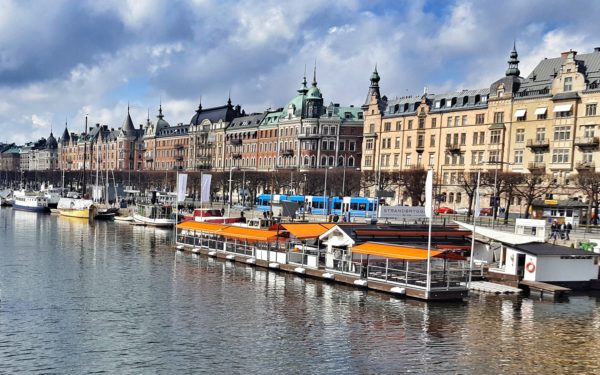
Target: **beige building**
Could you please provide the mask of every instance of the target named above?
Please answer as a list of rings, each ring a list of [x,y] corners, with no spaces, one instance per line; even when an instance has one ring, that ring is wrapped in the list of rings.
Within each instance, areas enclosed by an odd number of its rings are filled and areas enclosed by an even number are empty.
[[[597,103],[600,96],[600,49],[595,49],[592,53],[579,55],[574,51],[565,52],[559,57],[542,60],[526,78],[520,77],[517,51],[513,48],[505,75],[488,88],[435,95],[426,93],[421,96],[390,99],[380,94],[379,85],[380,78],[376,70],[372,76],[367,100],[363,107],[365,116],[362,169],[377,172],[401,171],[416,167],[433,169],[437,176],[438,190],[447,205],[454,207],[468,206],[468,202],[460,183],[464,172],[482,168],[489,171],[495,169],[525,173],[536,172],[547,173],[554,177],[561,187],[555,194],[556,199],[582,195],[575,190],[573,178],[580,170],[595,170],[599,164]],[[398,191],[397,202],[404,203],[402,191]],[[499,164],[482,164],[491,162]]]

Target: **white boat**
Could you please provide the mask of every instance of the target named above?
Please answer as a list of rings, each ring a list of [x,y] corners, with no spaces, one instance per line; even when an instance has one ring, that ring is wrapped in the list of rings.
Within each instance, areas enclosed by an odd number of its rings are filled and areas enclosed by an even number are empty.
[[[176,222],[176,221],[173,215],[173,209],[171,205],[155,204],[137,204],[133,211],[133,220],[137,223],[142,223],[148,225],[159,227],[172,227]]]
[[[57,208],[61,216],[73,217],[89,219],[93,219],[96,215],[96,207],[93,201],[89,200],[74,198],[60,198],[58,203]]]
[[[58,202],[62,196],[66,195],[66,189],[60,188],[55,188],[51,187],[44,191],[44,195],[47,199],[48,203],[49,208],[57,208]]]
[[[12,196],[13,195],[12,190],[8,189],[0,191],[0,206],[12,206],[13,199]]]
[[[15,192],[14,195],[13,209],[26,211],[37,212],[49,212],[48,202],[46,197],[33,193],[27,193],[22,190],[21,191]]]

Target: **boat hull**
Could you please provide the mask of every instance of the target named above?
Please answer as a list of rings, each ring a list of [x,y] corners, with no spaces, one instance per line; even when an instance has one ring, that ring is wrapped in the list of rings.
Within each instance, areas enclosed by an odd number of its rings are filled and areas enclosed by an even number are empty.
[[[133,214],[133,220],[138,223],[142,223],[147,225],[159,227],[172,227],[175,223],[175,221],[171,219],[154,219],[150,218],[137,214]]]
[[[30,206],[26,206],[15,204],[13,206],[13,210],[17,210],[31,212],[36,212],[43,213],[50,212],[50,209],[47,207],[42,207],[40,206],[36,207]]]
[[[90,209],[70,210],[72,209],[58,209],[60,215],[62,216],[78,218],[88,219],[93,216]]]

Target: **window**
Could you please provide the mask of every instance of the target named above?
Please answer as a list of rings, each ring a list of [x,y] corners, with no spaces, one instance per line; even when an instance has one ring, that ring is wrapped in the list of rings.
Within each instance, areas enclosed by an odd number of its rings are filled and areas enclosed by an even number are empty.
[[[452,135],[450,134],[446,134],[446,145],[449,146],[452,144],[451,139]]]
[[[449,179],[448,178],[449,174],[448,172],[444,172],[443,175],[443,184],[448,184]]]
[[[412,162],[411,160],[412,158],[411,154],[406,154],[405,159],[405,166],[410,166]]]
[[[584,126],[584,137],[588,138],[592,138],[595,137],[595,125],[586,125],[588,126]]]
[[[523,162],[523,150],[515,150],[514,153],[514,163],[517,164],[522,164]]]
[[[570,109],[566,111],[559,111],[555,112],[555,118],[561,118],[572,117],[573,115],[573,113],[572,108],[568,108]]]
[[[521,128],[522,129],[516,129],[516,133],[515,142],[518,143],[523,143],[524,141],[525,133],[525,129]]]
[[[585,163],[592,163],[593,161],[593,155],[592,151],[584,151],[582,155],[582,162]]]
[[[436,136],[437,135],[433,134],[431,135],[430,136],[430,147],[434,147],[436,144]]]
[[[459,116],[455,116],[454,123],[455,121],[455,126],[459,126],[461,125],[460,121],[460,117]]]
[[[407,148],[411,148],[412,142],[412,138],[411,136],[407,136],[406,141],[406,146]]]
[[[373,133],[375,132],[374,127],[375,125],[374,124],[370,124],[369,127],[369,133]]]
[[[462,124],[463,126],[467,125],[467,115],[463,115],[462,118]]]
[[[596,115],[597,105],[596,103],[592,103],[590,104],[586,104],[586,116],[594,116]]]
[[[390,122],[386,122],[385,124],[384,122],[384,131],[387,132],[391,131],[391,124]]]
[[[552,163],[569,163],[569,149],[555,149],[553,150],[552,159]]]
[[[501,123],[505,122],[503,120],[504,116],[504,112],[494,112],[494,123],[499,124],[497,123]]]
[[[373,145],[374,143],[373,139],[367,139],[366,142],[366,150],[371,150],[373,149]]]
[[[395,126],[395,131],[400,131],[401,129],[401,121],[396,121]]]
[[[466,133],[461,133],[460,138],[460,144],[462,145],[466,145]]]
[[[348,150],[351,151],[355,151],[355,142],[351,141],[350,143],[349,141],[349,145]]]
[[[485,122],[485,114],[477,114],[475,123],[478,124],[484,124]]]
[[[544,154],[542,153],[535,153],[534,156],[534,162],[537,163],[543,163],[544,161]]]
[[[417,166],[421,166],[422,164],[422,154],[418,154],[417,157]]]
[[[417,137],[417,147],[420,148],[424,148],[424,136],[423,134],[419,134]]]
[[[461,152],[459,156],[458,164],[463,165],[465,164],[465,153],[463,152]]]
[[[453,134],[453,143],[454,145],[458,145],[459,141],[459,135],[460,134],[457,133]]]
[[[418,129],[424,129],[425,127],[425,118],[419,118],[418,121]]]
[[[436,118],[432,118],[431,125],[432,128],[436,128],[437,126],[437,120]]]
[[[328,142],[324,140],[322,142],[322,150],[327,150],[327,148]],[[281,146],[280,147],[281,149]]]
[[[339,149],[340,151],[344,151],[345,149],[345,143],[344,141],[340,141],[339,145]]]
[[[537,120],[545,120],[547,117],[547,109],[545,108],[539,108],[537,109],[536,110]]]
[[[413,121],[414,120],[409,120],[408,123],[408,130],[411,130],[412,129]]]
[[[497,144],[501,143],[501,130],[493,130],[491,131],[490,142],[492,144]]]
[[[400,137],[396,137],[395,140],[395,147],[393,148],[397,149],[401,147],[400,146],[401,144],[400,145],[401,140],[400,142]]]
[[[500,154],[499,150],[491,150],[489,153],[489,161],[492,162],[496,162],[500,161],[500,160],[499,156]]]
[[[448,196],[448,203],[454,203],[454,193],[452,192],[450,192]]]
[[[486,132],[482,131],[480,132],[479,133],[479,141],[480,143],[478,144],[484,144],[485,142],[485,133]]]
[[[394,166],[399,166],[399,162],[400,154],[394,154]]]
[[[452,117],[448,117],[447,120],[447,127],[451,127],[453,126],[452,122],[453,124],[453,119]]]
[[[364,163],[365,167],[371,167],[372,165],[372,157],[371,155],[367,155],[366,157],[365,155],[365,159]]]
[[[541,141],[545,140],[545,128],[537,128],[536,131],[536,141]]]
[[[570,126],[559,126],[554,128],[554,141],[563,141],[570,140],[571,136],[571,130]]]
[[[564,81],[563,91],[568,92],[568,91],[572,91],[572,77],[566,77],[565,76]]]
[[[478,134],[479,134],[478,132],[474,132],[473,135],[473,145],[477,145],[478,143]]]
[[[429,156],[429,160],[428,164],[429,166],[433,166],[435,163],[435,155],[434,153],[430,153]]]

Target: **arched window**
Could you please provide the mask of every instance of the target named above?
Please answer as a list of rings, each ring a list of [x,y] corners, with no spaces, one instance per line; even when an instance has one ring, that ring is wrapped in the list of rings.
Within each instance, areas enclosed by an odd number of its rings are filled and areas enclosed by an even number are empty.
[[[461,203],[462,198],[462,194],[459,192],[460,193],[456,193],[456,203]]]
[[[329,161],[328,165],[330,166],[334,166],[335,165],[335,161],[333,156],[331,156],[329,157]]]
[[[322,156],[321,161],[321,166],[326,166],[327,158],[324,156]]]
[[[310,164],[310,160],[308,156],[305,156],[304,159],[304,165],[307,166]]]
[[[344,160],[342,156],[340,156],[339,158],[338,156],[338,161],[337,165],[338,167],[343,166],[344,166]]]
[[[452,193],[449,193],[449,198],[448,203],[453,203],[454,201],[454,193],[450,192]]]
[[[354,157],[352,156],[351,155],[348,159],[348,166],[350,167],[354,167]]]
[[[316,165],[316,156],[313,155],[311,158],[311,167],[315,167]]]

